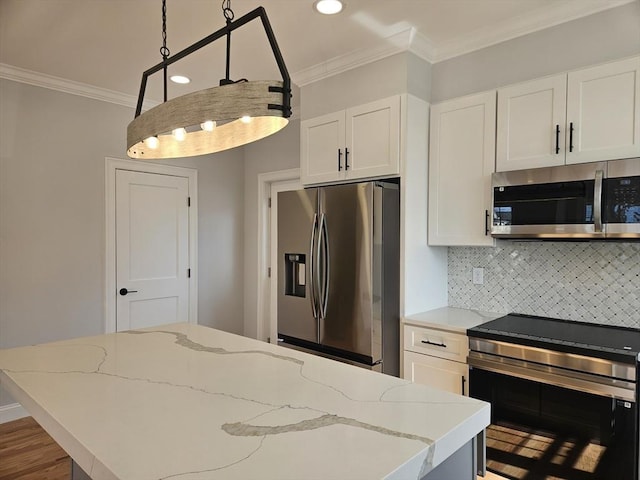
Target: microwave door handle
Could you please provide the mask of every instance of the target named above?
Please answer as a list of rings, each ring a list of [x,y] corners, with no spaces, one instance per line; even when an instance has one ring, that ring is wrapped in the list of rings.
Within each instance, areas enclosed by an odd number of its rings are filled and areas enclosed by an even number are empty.
[[[594,197],[593,203],[594,215],[594,230],[599,233],[603,231],[602,218],[602,198],[603,180],[604,172],[601,170],[597,170],[595,174]]]

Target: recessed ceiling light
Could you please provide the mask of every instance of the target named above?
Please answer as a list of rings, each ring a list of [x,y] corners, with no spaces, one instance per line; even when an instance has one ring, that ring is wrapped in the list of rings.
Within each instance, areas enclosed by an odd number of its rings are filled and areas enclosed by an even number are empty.
[[[317,0],[314,4],[315,10],[323,14],[330,15],[340,13],[343,9],[345,4],[339,0]]]
[[[174,82],[174,83],[183,84],[187,84],[191,81],[188,77],[180,75],[174,75],[170,77],[170,80]]]

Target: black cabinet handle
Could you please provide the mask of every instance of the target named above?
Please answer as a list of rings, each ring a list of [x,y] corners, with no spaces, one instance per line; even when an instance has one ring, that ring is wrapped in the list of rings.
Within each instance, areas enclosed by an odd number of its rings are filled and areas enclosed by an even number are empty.
[[[119,294],[123,296],[125,296],[129,293],[137,293],[137,291],[135,290],[129,290],[126,288],[122,288],[119,290]]]
[[[442,343],[437,343],[426,340],[421,340],[421,343],[444,348],[447,348],[446,344]]]
[[[340,148],[338,150],[338,171],[341,171],[342,169],[342,164],[341,162],[342,152]]]
[[[556,125],[556,135],[555,139],[556,143],[555,152],[557,154],[559,154],[560,149],[559,146],[559,142],[560,126],[558,125]]]
[[[345,170],[348,170],[349,168],[348,157],[349,153],[348,148],[345,148]]]
[[[485,210],[485,236],[488,236],[490,232],[489,225],[489,211],[487,210]]]
[[[461,378],[461,394],[464,395],[465,395],[465,386],[466,380],[464,375],[462,375]]]
[[[572,152],[573,150],[573,135],[574,129],[573,122],[571,122],[570,124],[570,128],[569,147],[569,151]]]

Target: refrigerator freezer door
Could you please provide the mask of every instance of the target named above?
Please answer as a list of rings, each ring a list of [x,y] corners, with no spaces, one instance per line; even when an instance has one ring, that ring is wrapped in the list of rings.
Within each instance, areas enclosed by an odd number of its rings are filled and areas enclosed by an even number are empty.
[[[373,363],[381,358],[380,338],[374,339],[374,331],[381,336],[381,327],[374,328],[374,316],[379,320],[380,316],[374,314],[374,278],[373,265],[374,247],[373,200],[374,186],[371,182],[358,184],[323,187],[320,192],[320,215],[324,220],[324,225],[321,231],[326,237],[320,239],[320,246],[327,239],[326,248],[320,248],[320,265],[326,259],[327,268],[321,270],[321,292],[325,294],[326,307],[320,321],[320,342],[322,346],[347,352],[351,352],[361,359]]]
[[[284,335],[314,343],[318,343],[319,331],[318,321],[314,316],[314,310],[318,310],[317,301],[314,297],[316,281],[311,277],[318,276],[312,258],[317,255],[318,226],[317,221],[317,204],[318,188],[302,190],[279,192],[277,204],[278,234],[277,262],[278,276],[277,280],[278,286],[277,306],[278,316],[278,336]]]

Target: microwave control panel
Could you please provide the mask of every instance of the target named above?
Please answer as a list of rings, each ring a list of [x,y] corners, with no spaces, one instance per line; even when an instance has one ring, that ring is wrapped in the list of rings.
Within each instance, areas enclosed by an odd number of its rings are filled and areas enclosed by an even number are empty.
[[[640,176],[632,176],[634,177],[610,178],[605,180],[605,199],[604,203],[605,207],[603,214],[605,223],[640,223]]]

